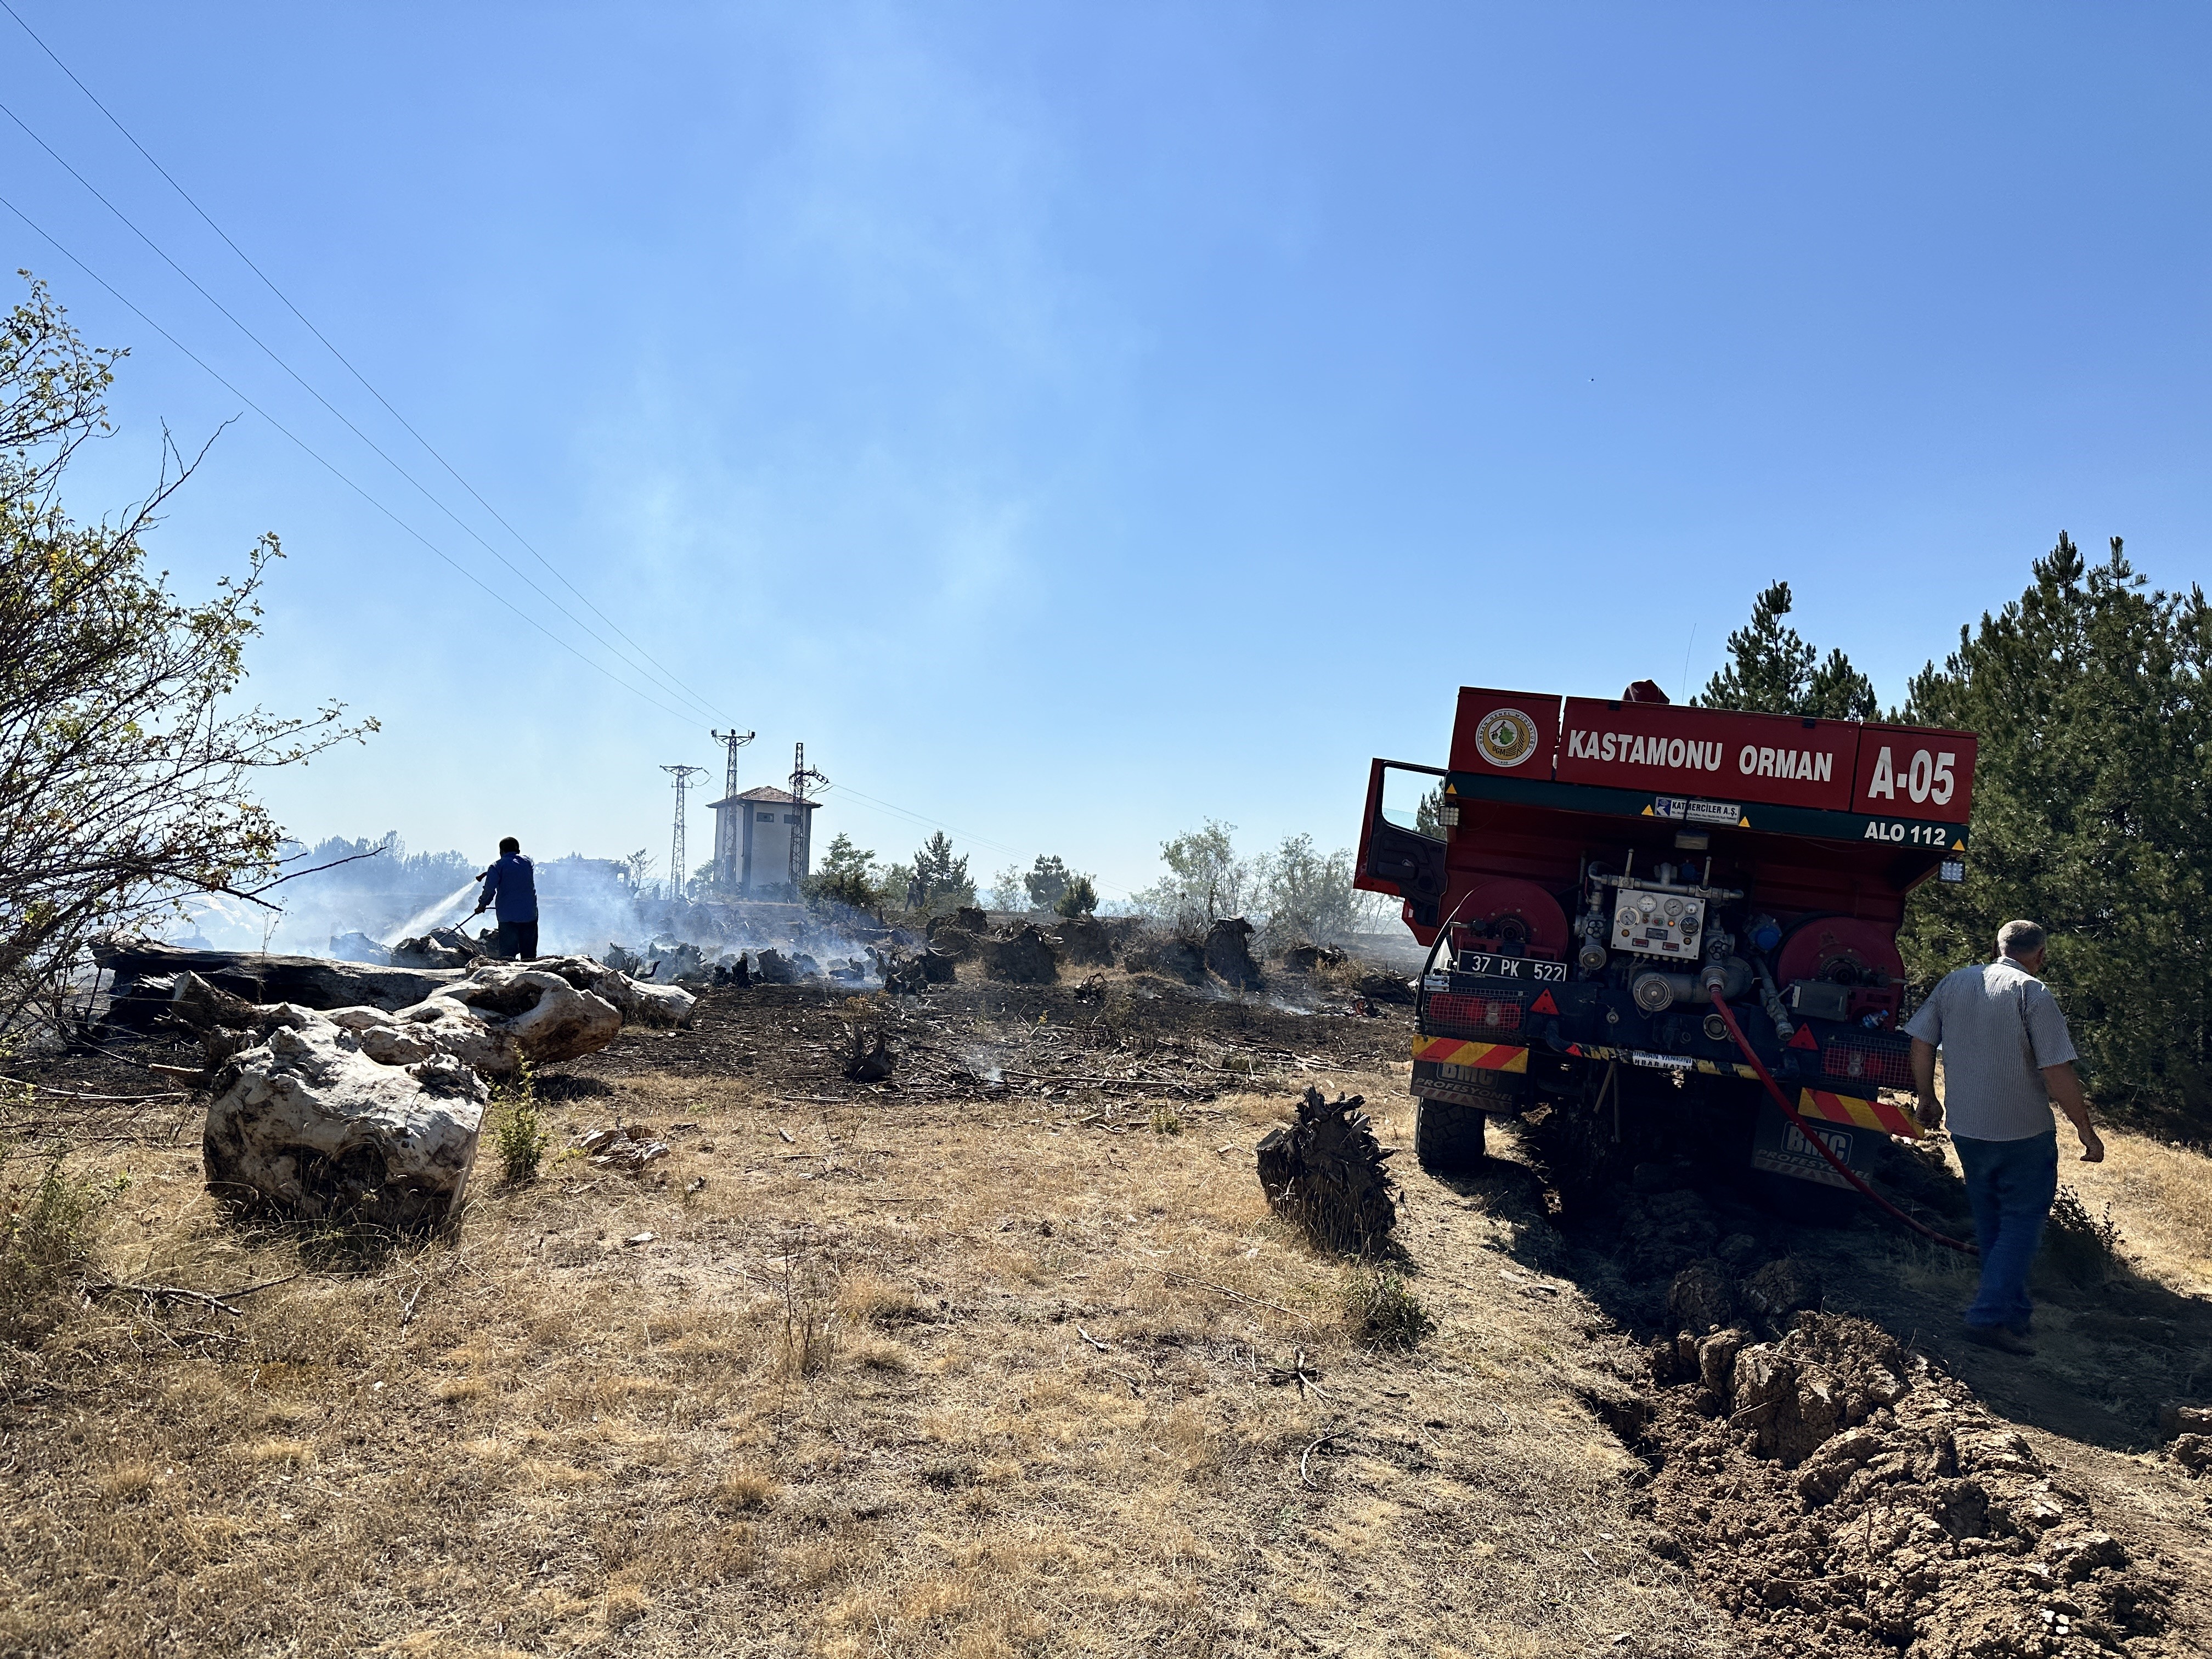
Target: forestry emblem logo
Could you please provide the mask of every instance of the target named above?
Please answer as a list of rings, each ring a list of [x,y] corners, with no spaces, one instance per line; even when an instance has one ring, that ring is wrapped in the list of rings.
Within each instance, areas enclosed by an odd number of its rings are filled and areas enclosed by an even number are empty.
[[[1503,708],[1485,715],[1477,730],[1476,743],[1479,752],[1490,763],[1503,768],[1514,768],[1526,762],[1537,748],[1538,732],[1534,720],[1516,708]]]

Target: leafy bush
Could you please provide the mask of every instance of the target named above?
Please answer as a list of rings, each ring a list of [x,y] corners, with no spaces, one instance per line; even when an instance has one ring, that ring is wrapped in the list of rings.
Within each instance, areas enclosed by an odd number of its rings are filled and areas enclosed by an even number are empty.
[[[968,873],[968,855],[956,855],[947,834],[939,830],[917,850],[910,866],[894,866],[886,874],[887,884],[895,880],[905,884],[908,890],[899,896],[908,909],[933,915],[975,903],[975,886]]]
[[[246,898],[276,878],[278,828],[251,793],[254,780],[374,726],[341,727],[336,705],[304,717],[277,715],[240,701],[246,648],[259,630],[260,589],[281,550],[267,535],[248,553],[242,573],[218,579],[211,596],[196,604],[179,599],[149,565],[143,541],[196,464],[165,444],[161,471],[137,504],[79,518],[64,510],[66,467],[84,443],[107,429],[104,399],[120,353],[88,349],[42,286],[33,282],[25,300],[0,319],[0,745],[9,757],[0,785],[0,1030],[27,1016],[60,1022],[71,970],[91,937],[172,912],[185,895],[220,891]]]
[[[1054,907],[1059,915],[1071,919],[1093,914],[1098,903],[1098,896],[1092,878],[1087,874],[1077,873],[1073,876]]]
[[[2109,1201],[2099,1212],[2092,1212],[2077,1188],[2062,1182],[2051,1207],[2045,1232],[2045,1252],[2051,1266],[2078,1284],[2100,1285],[2118,1275],[2121,1267],[2118,1252],[2122,1238]]]
[[[888,902],[903,900],[903,894],[887,891],[888,874],[879,874],[872,850],[858,848],[848,835],[842,832],[832,840],[819,867],[804,880],[801,896],[815,909],[835,905],[879,915]]]
[[[1410,1350],[1435,1330],[1435,1320],[1397,1273],[1362,1262],[1351,1268],[1342,1293],[1347,1323],[1356,1339],[1370,1347]]]
[[[1066,892],[1070,884],[1071,874],[1062,859],[1056,855],[1038,854],[1031,870],[1022,877],[1030,908],[1037,909],[1055,909]]]

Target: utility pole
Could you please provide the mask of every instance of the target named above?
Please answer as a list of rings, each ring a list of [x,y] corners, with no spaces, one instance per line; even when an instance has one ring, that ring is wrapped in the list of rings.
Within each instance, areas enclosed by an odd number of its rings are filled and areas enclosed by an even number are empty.
[[[671,898],[679,901],[684,897],[688,882],[686,872],[686,792],[691,777],[708,775],[707,769],[691,765],[664,764],[661,769],[674,777],[675,805],[671,864]]]
[[[738,808],[725,808],[726,816],[718,820],[718,839],[714,852],[720,883],[727,887],[735,888],[738,879],[738,837],[742,836],[744,820],[738,816]],[[731,800],[738,794],[738,750],[754,740],[757,734],[752,732],[738,732],[734,728],[729,732],[710,731],[710,736],[726,746],[726,778],[723,799]],[[726,864],[724,850],[720,843],[719,825],[726,825],[735,831]]]
[[[792,831],[789,845],[789,879],[794,902],[799,898],[800,885],[805,874],[811,827],[809,823],[805,790],[807,783],[828,784],[827,776],[806,765],[803,741],[794,744],[794,758],[790,792],[793,798]]]
[[[725,799],[733,796],[738,793],[738,750],[753,741],[757,734],[752,732],[738,732],[734,730],[725,732],[717,730],[710,732],[710,736],[726,746]]]

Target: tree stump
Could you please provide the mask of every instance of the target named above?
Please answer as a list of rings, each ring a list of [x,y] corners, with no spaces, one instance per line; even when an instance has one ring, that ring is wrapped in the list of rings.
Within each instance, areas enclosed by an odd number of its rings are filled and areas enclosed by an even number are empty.
[[[1272,1130],[1256,1147],[1259,1176],[1271,1208],[1300,1225],[1316,1243],[1328,1249],[1372,1253],[1385,1246],[1396,1218],[1393,1184],[1385,1163],[1393,1153],[1378,1144],[1360,1096],[1341,1097],[1332,1103],[1310,1085],[1298,1103],[1297,1125]]]

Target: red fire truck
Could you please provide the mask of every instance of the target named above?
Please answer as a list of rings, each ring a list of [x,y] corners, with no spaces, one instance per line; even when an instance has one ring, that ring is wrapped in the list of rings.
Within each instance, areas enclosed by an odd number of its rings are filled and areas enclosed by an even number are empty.
[[[1431,953],[1419,981],[1412,1091],[1418,1100],[1416,1149],[1425,1164],[1444,1170],[1480,1158],[1489,1116],[1532,1116],[1544,1125],[1555,1179],[1595,1191],[1626,1163],[1681,1151],[1745,1160],[1772,1195],[1822,1208],[1821,1187],[1848,1203],[1848,1182],[1809,1137],[1857,1173],[1871,1164],[1887,1136],[1920,1133],[1910,1114],[1881,1095],[1911,1087],[1908,1040],[1899,1029],[1905,969],[1894,939],[1908,894],[1923,880],[1963,878],[1976,751],[1974,735],[1944,730],[1674,707],[1648,681],[1614,700],[1462,688],[1446,768],[1376,760],[1371,769],[1357,884],[1403,899],[1405,922]],[[1763,1066],[1795,1109],[1787,1114],[1758,1078]]]

